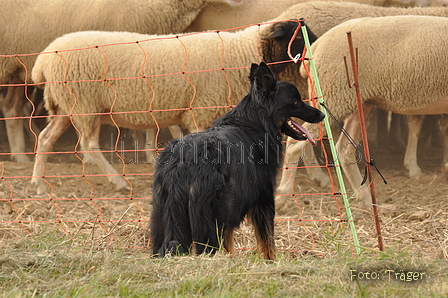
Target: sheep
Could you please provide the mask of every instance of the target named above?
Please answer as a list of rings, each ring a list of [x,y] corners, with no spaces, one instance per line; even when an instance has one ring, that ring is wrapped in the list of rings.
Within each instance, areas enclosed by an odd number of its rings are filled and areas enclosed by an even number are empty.
[[[199,13],[197,17],[187,28],[184,32],[193,32],[209,30],[219,30],[231,28],[263,22],[273,19],[293,5],[300,3],[308,2],[308,0],[245,0],[240,6],[230,6],[219,3],[210,3]],[[353,2],[378,6],[396,6],[400,7],[421,6],[448,6],[448,0],[341,0],[344,2]]]
[[[359,49],[359,82],[365,116],[375,107],[401,114],[412,115],[423,115],[448,113],[448,72],[447,65],[439,61],[448,61],[448,18],[428,16],[388,16],[376,18],[364,18],[348,21],[333,28],[319,38],[311,47],[326,106],[339,121],[345,121],[344,127],[356,142],[361,138],[357,108],[354,91],[348,88],[344,65],[343,56],[349,56],[349,46],[342,41],[347,38],[347,32],[351,31],[354,46]],[[357,163],[353,161],[354,149],[348,145],[346,138],[340,138],[336,145],[341,165],[352,187],[358,187],[362,179]],[[366,204],[370,202],[370,193],[366,184],[359,189]]]
[[[45,107],[51,115],[64,115],[71,114],[76,127],[81,133],[81,147],[90,152],[96,163],[104,173],[111,174],[108,178],[119,190],[129,190],[128,183],[106,160],[99,151],[98,136],[101,123],[110,123],[112,118],[117,125],[134,129],[155,128],[156,124],[161,127],[183,123],[190,131],[203,130],[227,111],[245,95],[249,87],[246,68],[254,61],[274,62],[288,60],[287,49],[293,34],[297,29],[297,21],[287,21],[250,27],[238,32],[211,32],[178,36],[156,35],[146,35],[124,32],[105,32],[91,31],[68,34],[56,39],[38,57],[32,71],[32,80],[37,83],[45,83],[44,94]],[[50,151],[56,140],[70,124],[70,117],[53,117],[39,136],[33,173],[32,184],[36,186],[38,195],[46,192],[46,184],[42,177],[47,155],[41,153]],[[296,38],[292,45],[292,52],[297,53],[303,49],[303,38]],[[93,82],[76,83],[80,80],[100,80]],[[90,115],[93,113],[107,113],[103,116]],[[132,80],[119,80],[115,78],[136,78]],[[209,109],[192,109],[196,107],[213,107]],[[119,113],[139,110],[141,113]],[[310,39],[315,40],[314,35],[309,31]],[[110,111],[117,112],[113,116],[109,115]],[[171,109],[168,113],[159,110]],[[75,116],[86,113],[90,116]],[[85,50],[69,51],[81,48]]]
[[[0,87],[5,87],[9,84],[20,85],[16,87],[8,87],[7,93],[4,98],[3,110],[5,118],[24,116],[22,110],[26,103],[24,81],[30,82],[30,78],[25,75],[30,72],[35,61],[36,55],[22,56],[18,57],[27,69],[16,59],[15,54],[39,53],[52,41],[63,34],[76,31],[85,30],[133,31],[148,34],[163,34],[174,33],[182,31],[190,24],[207,2],[221,2],[226,4],[235,5],[241,4],[241,0],[149,0],[135,1],[113,0],[80,0],[76,1],[54,0],[3,0],[0,5],[2,13],[0,34],[2,38],[0,49]],[[13,160],[20,162],[26,162],[30,160],[25,153],[25,143],[22,119],[14,120],[7,119],[6,123],[8,139]]]
[[[287,15],[290,7],[298,3],[309,2],[306,0],[245,0],[240,6],[231,6],[219,3],[210,3],[199,13],[197,17],[184,32],[194,32],[210,30],[218,30],[259,23],[271,20],[285,11]],[[344,0],[342,1],[352,2],[382,6],[427,6],[448,5],[448,0],[418,0],[416,1],[410,0]],[[313,177],[317,180],[322,182],[329,183],[328,177],[322,173],[319,169],[308,169]],[[147,162],[151,161],[154,155],[147,155]],[[301,18],[300,14],[296,14],[293,18]],[[301,91],[306,91],[306,83]],[[351,9],[350,5],[347,9]],[[343,15],[347,15],[346,11]],[[155,151],[151,150],[150,153]]]
[[[278,17],[280,19],[286,19],[302,17],[306,20],[307,26],[309,26],[317,37],[321,36],[333,27],[351,19],[359,17],[377,17],[399,15],[430,15],[444,17],[448,17],[448,7],[412,7],[408,8],[396,7],[380,7],[362,4],[345,2],[320,2],[310,1],[292,6]],[[289,168],[288,170],[282,169],[281,180],[277,188],[276,208],[278,211],[286,204],[287,200],[286,194],[291,193],[292,183],[294,180],[296,168]],[[286,154],[285,163],[299,160],[300,153],[307,157],[302,160],[307,163],[316,163],[316,158],[312,149],[309,145],[302,148],[301,142],[288,142],[285,154]],[[297,66],[292,64],[286,67],[281,73],[275,73],[280,79],[290,81],[296,84],[301,94],[307,94],[308,87],[306,78],[302,77]],[[318,167],[307,168],[308,176],[322,186],[327,186],[330,182],[327,174]],[[411,171],[418,166],[415,160],[409,159],[408,168]],[[356,197],[369,196],[369,194],[363,194],[359,191]],[[368,198],[363,200],[368,202]]]
[[[333,27],[351,19],[363,17],[376,17],[400,15],[428,15],[433,16],[448,17],[448,7],[411,7],[407,8],[399,7],[381,7],[363,4],[349,2],[327,1],[329,2],[319,1],[309,1],[311,2],[299,3],[289,8],[277,17],[277,19],[291,19],[304,18],[306,23],[317,37],[321,36]],[[295,83],[302,94],[306,94],[308,89],[307,80],[300,76],[299,69],[296,65],[290,64],[282,73],[276,73],[280,79],[290,81]]]

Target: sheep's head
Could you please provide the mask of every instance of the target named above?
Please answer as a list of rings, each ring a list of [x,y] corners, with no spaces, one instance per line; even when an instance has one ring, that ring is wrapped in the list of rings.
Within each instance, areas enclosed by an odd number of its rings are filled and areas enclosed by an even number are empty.
[[[296,32],[300,22],[295,20],[294,20],[271,24],[264,32],[264,36],[262,36],[261,45],[261,49],[263,56],[263,61],[268,63],[291,60],[288,54],[288,47],[291,40]],[[291,46],[291,53],[294,58],[298,53],[302,53],[305,46],[305,42],[302,34],[302,30],[298,30],[295,38]],[[287,63],[282,63],[275,65],[271,65],[271,68],[275,75],[278,75],[285,70]],[[317,38],[308,27],[306,27],[310,43],[313,43]],[[303,20],[301,24],[304,24]]]

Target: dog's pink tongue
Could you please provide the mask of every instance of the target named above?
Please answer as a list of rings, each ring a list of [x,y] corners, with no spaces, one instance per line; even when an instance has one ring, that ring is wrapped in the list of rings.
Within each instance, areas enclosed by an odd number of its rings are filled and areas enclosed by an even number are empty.
[[[317,144],[314,139],[313,137],[308,130],[303,127],[303,126],[296,122],[291,119],[289,119],[291,124],[293,125],[295,129],[303,133],[312,144],[314,146],[318,145]]]

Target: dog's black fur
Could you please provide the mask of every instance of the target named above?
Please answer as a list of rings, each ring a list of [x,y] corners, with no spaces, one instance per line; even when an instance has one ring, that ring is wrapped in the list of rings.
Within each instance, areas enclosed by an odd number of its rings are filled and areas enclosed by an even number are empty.
[[[253,64],[250,72],[251,90],[235,108],[216,121],[212,127],[204,132],[190,134],[181,139],[173,140],[161,154],[158,160],[153,185],[153,210],[151,218],[151,242],[153,254],[157,256],[164,256],[168,253],[185,254],[192,250],[199,254],[205,251],[213,254],[220,245],[219,240],[222,236],[224,249],[233,252],[233,230],[238,227],[247,214],[254,226],[259,249],[266,259],[275,259],[274,228],[274,193],[277,170],[282,161],[282,133],[300,140],[306,139],[305,135],[292,128],[286,121],[291,117],[297,117],[307,122],[316,123],[324,119],[324,114],[303,102],[297,89],[293,84],[283,81],[277,82],[269,67],[263,62],[259,65]]]

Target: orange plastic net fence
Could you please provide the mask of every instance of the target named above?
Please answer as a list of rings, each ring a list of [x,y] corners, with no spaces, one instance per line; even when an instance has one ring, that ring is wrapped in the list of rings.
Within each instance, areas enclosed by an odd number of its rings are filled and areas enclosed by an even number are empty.
[[[25,80],[0,84],[3,95],[7,97],[16,92],[22,102],[17,117],[6,116],[0,120],[2,141],[0,147],[1,182],[0,187],[0,238],[8,239],[27,234],[40,233],[56,228],[82,244],[92,240],[99,248],[115,244],[146,249],[150,245],[148,238],[152,196],[151,185],[157,153],[171,139],[177,124],[183,125],[180,135],[204,129],[218,117],[231,109],[248,91],[248,76],[250,65],[264,60],[261,46],[265,29],[273,23],[264,23],[222,31],[212,31],[181,35],[159,36],[110,43],[108,37],[101,43],[46,52],[18,55],[0,55],[0,59],[14,59],[22,68]],[[331,165],[321,127],[318,139],[322,145],[315,150],[319,160],[312,167],[326,169],[330,184],[321,188],[308,179],[303,159],[308,157],[302,154],[296,160],[287,162],[287,170],[297,169],[291,191],[286,205],[276,217],[276,244],[279,249],[293,252],[312,251],[320,252],[327,251],[328,240],[337,236],[350,242],[350,234],[346,232],[337,189],[334,182]],[[46,146],[38,135],[49,123],[66,125],[51,150],[36,153],[40,145]],[[236,235],[235,248],[242,250],[256,247],[251,225],[245,221]],[[34,62],[39,54],[53,63],[45,64],[47,77],[41,82],[33,82],[30,76]],[[11,133],[8,125],[24,131],[25,150],[21,152],[13,151],[6,136]],[[115,168],[116,173],[106,173],[97,166],[97,152],[101,152],[109,167]],[[44,107],[52,109],[49,115],[43,107],[42,88],[50,88],[57,97],[46,103]],[[83,146],[83,133],[90,147],[89,137],[96,134],[101,126],[97,147],[88,149]],[[47,191],[37,195],[36,186],[30,184],[31,179],[36,177]],[[9,159],[24,155],[37,163],[16,163]],[[126,182],[124,190],[119,190],[108,180],[117,178]],[[65,103],[60,110],[53,107],[58,100]],[[270,64],[293,63],[288,59]],[[144,124],[150,124],[151,130],[144,129]],[[136,59],[124,62],[132,55]]]

